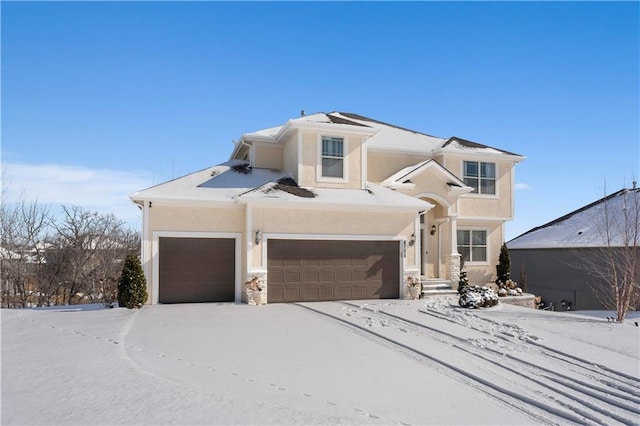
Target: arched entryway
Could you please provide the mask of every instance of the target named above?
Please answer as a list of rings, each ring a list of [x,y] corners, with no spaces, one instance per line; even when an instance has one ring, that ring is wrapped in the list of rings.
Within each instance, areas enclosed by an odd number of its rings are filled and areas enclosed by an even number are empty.
[[[450,239],[450,230],[448,214],[448,206],[443,204],[443,200],[429,196],[419,197],[435,206],[420,216],[420,240],[421,244],[420,263],[421,274],[424,279],[446,279],[447,275],[447,269],[446,264],[447,258],[446,254],[450,252],[451,248]]]

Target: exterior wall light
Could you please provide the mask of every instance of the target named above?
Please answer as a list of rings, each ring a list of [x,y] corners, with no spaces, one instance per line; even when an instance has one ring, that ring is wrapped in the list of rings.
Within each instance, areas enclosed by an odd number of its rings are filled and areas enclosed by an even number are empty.
[[[261,242],[262,238],[262,234],[260,230],[257,230],[255,234],[255,244],[257,245]]]
[[[436,230],[436,226],[434,225],[431,226],[430,234],[433,235],[435,234]]]
[[[412,246],[414,245],[416,241],[416,237],[415,233],[411,233],[413,234],[411,235],[409,244]]]

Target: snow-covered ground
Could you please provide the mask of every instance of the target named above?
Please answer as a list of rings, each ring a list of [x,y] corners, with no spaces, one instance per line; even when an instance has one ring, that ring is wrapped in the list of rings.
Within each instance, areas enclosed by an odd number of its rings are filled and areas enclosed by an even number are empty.
[[[142,310],[61,308],[52,310],[2,310],[2,424],[128,424],[519,424],[638,424],[640,420],[640,329],[632,319],[621,325],[594,316],[533,310],[502,304],[496,307],[478,311],[459,309],[452,298],[440,297],[417,301],[396,300],[265,305],[207,304],[146,306]]]

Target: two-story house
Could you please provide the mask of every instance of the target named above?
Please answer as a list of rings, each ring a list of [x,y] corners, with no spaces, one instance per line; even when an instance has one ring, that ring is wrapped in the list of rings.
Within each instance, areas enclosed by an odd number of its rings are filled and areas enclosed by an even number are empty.
[[[143,209],[142,261],[149,287],[150,303],[250,301],[244,282],[258,276],[268,303],[276,302],[407,297],[406,281],[411,277],[450,282],[455,288],[459,277],[460,257],[464,256],[470,282],[482,284],[493,281],[506,221],[513,219],[514,166],[525,157],[455,137],[443,139],[350,113],[336,112],[301,116],[287,121],[284,125],[243,134],[226,162],[132,194],[131,199]]]

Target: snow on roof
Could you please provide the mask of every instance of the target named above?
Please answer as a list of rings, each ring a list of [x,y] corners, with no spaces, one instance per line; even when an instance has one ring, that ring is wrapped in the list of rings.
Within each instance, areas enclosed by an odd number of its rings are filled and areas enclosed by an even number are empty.
[[[241,199],[256,201],[286,201],[291,203],[316,205],[325,204],[331,206],[335,206],[367,208],[373,207],[380,208],[425,210],[429,210],[433,205],[425,201],[408,196],[372,183],[367,183],[367,189],[356,189],[312,188],[314,197],[306,197],[294,194],[288,191],[279,190],[275,181],[241,195]]]
[[[226,162],[131,194],[131,198],[135,201],[140,200],[174,200],[189,201],[234,202],[234,197],[245,192],[270,182],[286,177],[287,173],[277,170],[253,168],[248,167],[248,163],[236,160]]]
[[[556,248],[576,248],[614,246],[623,246],[629,239],[625,238],[624,225],[626,218],[631,230],[638,233],[638,209],[640,205],[640,189],[623,189],[548,223],[533,229],[507,242],[508,249]],[[612,237],[610,243],[605,244],[604,231],[608,228]],[[604,225],[605,212],[612,221],[609,227]]]
[[[520,156],[516,154],[460,138],[456,137],[445,139],[398,126],[353,113],[336,111],[328,113],[316,113],[293,118],[283,125],[243,134],[243,138],[249,139],[254,138],[270,138],[275,140],[287,125],[322,124],[355,126],[365,128],[370,128],[373,134],[367,140],[367,148],[389,151],[427,155],[437,155],[442,151],[452,153],[463,153],[467,154],[471,151],[495,155],[505,155]]]
[[[446,140],[436,137],[376,120],[356,114],[344,112],[331,112],[329,116],[338,117],[362,125],[369,126],[376,130],[375,134],[367,140],[368,148],[420,153],[423,154],[435,154]]]
[[[443,151],[450,153],[454,152],[461,153],[467,153],[470,151],[480,151],[484,153],[491,154],[503,155],[520,156],[514,153],[490,147],[479,143],[456,137],[450,137],[443,145]]]
[[[220,202],[235,203],[243,201],[274,201],[294,203],[313,203],[314,205],[329,204],[333,206],[372,207],[381,207],[422,210],[429,210],[433,205],[421,200],[369,183],[368,190],[359,189],[299,188],[290,175],[279,170],[252,168],[244,161],[231,160],[225,163],[205,169],[135,193],[131,195],[132,200],[137,201],[145,200],[158,201],[163,200],[201,202]]]

